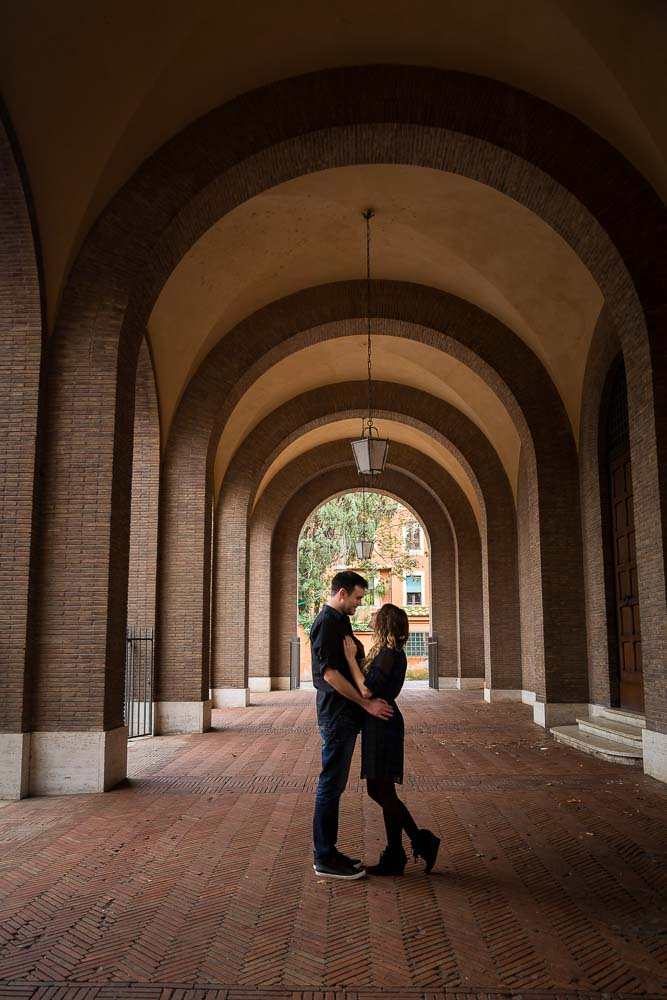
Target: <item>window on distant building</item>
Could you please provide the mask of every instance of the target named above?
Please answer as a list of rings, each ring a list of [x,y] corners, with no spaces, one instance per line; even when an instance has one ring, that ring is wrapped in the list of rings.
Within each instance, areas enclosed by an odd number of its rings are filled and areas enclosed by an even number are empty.
[[[405,650],[406,656],[417,656],[426,658],[428,654],[427,643],[428,633],[424,632],[415,632],[409,634]]]
[[[404,526],[405,547],[410,551],[422,551],[422,538],[420,525],[416,522],[410,522]]]
[[[406,605],[421,605],[423,602],[423,574],[415,574],[406,576],[405,585]]]

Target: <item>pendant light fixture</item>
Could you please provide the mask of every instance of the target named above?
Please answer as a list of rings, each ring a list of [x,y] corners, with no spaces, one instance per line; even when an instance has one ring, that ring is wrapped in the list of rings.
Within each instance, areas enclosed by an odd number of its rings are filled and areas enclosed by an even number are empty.
[[[360,475],[373,476],[381,474],[384,470],[389,444],[388,440],[380,437],[378,431],[373,422],[373,399],[371,339],[371,243],[370,222],[374,215],[373,210],[369,209],[362,214],[366,224],[367,274],[367,354],[368,386],[368,412],[366,417],[362,419],[362,437],[351,442],[357,470]]]
[[[354,542],[357,559],[361,561],[367,561],[371,558],[374,548],[374,540],[370,537],[371,533],[367,516],[365,483],[362,478],[362,505],[361,528],[361,538]]]

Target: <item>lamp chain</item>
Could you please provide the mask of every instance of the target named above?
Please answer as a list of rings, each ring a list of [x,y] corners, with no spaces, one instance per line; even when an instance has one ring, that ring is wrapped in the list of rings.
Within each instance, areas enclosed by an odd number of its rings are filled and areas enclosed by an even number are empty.
[[[366,221],[367,239],[367,345],[368,379],[368,419],[369,433],[372,426],[372,412],[373,408],[371,358],[371,241],[370,220],[374,217],[374,213],[370,208],[362,214]]]

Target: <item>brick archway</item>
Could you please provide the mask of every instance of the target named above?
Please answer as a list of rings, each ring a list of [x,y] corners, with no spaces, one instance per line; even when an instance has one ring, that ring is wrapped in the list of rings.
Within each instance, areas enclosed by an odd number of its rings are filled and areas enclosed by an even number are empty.
[[[276,521],[271,552],[271,564],[270,589],[274,597],[270,605],[270,659],[273,678],[285,678],[289,676],[289,653],[288,640],[294,629],[297,597],[297,554],[299,534],[308,515],[319,505],[335,494],[358,486],[357,470],[351,465],[327,471],[308,482],[285,506]],[[452,607],[441,587],[436,598],[437,582],[435,573],[446,571],[442,541],[451,530],[440,503],[423,486],[399,469],[389,467],[383,475],[380,490],[410,505],[427,527],[433,556],[431,571],[433,583],[433,625],[444,638],[455,623]],[[482,631],[478,624],[477,645],[481,655],[482,649]],[[451,670],[453,664],[442,663],[439,656],[439,669]],[[481,565],[477,565],[477,584],[481,584],[480,573]],[[478,595],[478,609],[481,604],[481,586]],[[476,668],[478,678],[480,667],[479,662]]]
[[[646,620],[647,654],[659,666],[665,645],[664,524],[667,501],[667,393],[661,392],[667,367],[663,334],[664,208],[640,176],[604,142],[565,113],[499,83],[454,73],[404,67],[376,67],[327,71],[277,84],[239,99],[191,126],[148,161],[109,206],[90,234],[73,269],[56,329],[46,407],[50,436],[44,455],[45,476],[44,515],[47,538],[40,582],[43,602],[54,615],[41,623],[40,649],[53,648],[47,669],[53,693],[62,692],[73,657],[84,658],[91,681],[86,704],[78,707],[76,724],[53,710],[57,697],[38,705],[36,726],[51,733],[68,725],[106,732],[119,726],[122,649],[117,639],[125,619],[129,509],[130,468],[128,459],[137,350],[150,309],[174,264],[212,221],[258,191],[309,170],[352,162],[409,162],[465,173],[506,192],[553,226],[582,258],[602,288],[622,342],[628,376],[633,445],[637,454],[638,543],[646,588],[656,595]],[[96,595],[95,621],[84,656],[78,641],[79,606],[91,593]],[[72,519],[69,499],[81,468],[85,467],[92,500]],[[563,582],[543,565],[542,579],[554,600]],[[83,572],[76,558],[83,544],[96,555]],[[619,210],[619,191],[629,210]],[[56,647],[54,621],[61,623]]]
[[[484,655],[482,596],[482,556],[479,529],[467,498],[445,470],[412,448],[394,443],[388,468],[378,485],[380,492],[388,491],[413,509],[426,526],[431,538],[434,621],[438,623],[440,675],[451,678],[481,678]],[[290,542],[278,537],[276,526],[287,507],[308,490],[312,481],[326,482],[325,472],[345,483],[345,489],[358,487],[358,478],[351,461],[349,441],[345,440],[317,447],[294,460],[273,479],[255,506],[250,523],[249,567],[249,673],[254,676],[270,676],[268,667],[276,662],[271,657],[270,623],[264,610],[272,606],[271,574],[278,575],[271,567],[277,550],[290,553]]]
[[[269,415],[249,435],[227,471],[218,503],[216,522],[216,558],[214,600],[217,613],[214,635],[212,688],[219,688],[218,678],[224,675],[225,665],[244,663],[247,645],[247,618],[233,596],[246,592],[248,520],[255,490],[271,463],[289,443],[315,427],[342,419],[362,416],[366,406],[365,383],[343,383],[302,394]],[[375,391],[376,417],[396,420],[423,430],[456,456],[474,486],[482,513],[481,527],[484,574],[484,614],[492,650],[500,651],[509,676],[520,677],[518,582],[516,570],[516,523],[510,485],[496,453],[476,426],[451,405],[419,391],[394,384],[378,382]],[[489,619],[489,592],[495,592],[494,616]],[[493,674],[490,647],[485,650]],[[226,615],[226,608],[234,607],[234,615]]]
[[[170,662],[208,661],[206,616],[208,612],[208,516],[211,474],[217,442],[227,419],[251,382],[284,356],[321,339],[356,333],[355,320],[340,320],[337,316],[364,315],[364,283],[350,282],[304,291],[267,307],[239,325],[210,354],[187,389],[174,422],[166,458],[163,509],[166,545],[161,593],[161,636]],[[533,439],[543,474],[525,479],[529,494],[519,528],[530,538],[525,547],[530,549],[532,562],[542,566],[544,582],[560,580],[565,571],[569,576],[582,561],[576,530],[579,521],[578,478],[575,447],[561,401],[537,359],[519,339],[493,318],[457,298],[420,286],[391,282],[377,282],[374,288],[374,310],[380,317],[374,326],[380,333],[424,340],[459,358],[486,378],[511,411],[522,436],[525,466],[533,469]],[[531,631],[532,656],[540,682],[543,671],[543,597],[524,604],[536,621]],[[572,608],[579,607],[579,630],[570,627],[569,640],[579,639],[579,648],[570,654],[570,662],[583,666],[583,584],[573,587],[571,579],[565,592]],[[203,638],[199,649],[167,651],[170,640],[183,634],[183,616],[193,622],[185,631]],[[167,569],[184,567],[197,549],[202,553],[202,565],[186,575],[167,577]],[[552,635],[551,654],[560,670],[562,655],[559,635]],[[562,512],[569,504],[571,533],[562,535]],[[587,692],[572,692],[570,701],[586,700]],[[546,603],[564,598],[555,586]],[[542,683],[537,696],[554,700]],[[540,524],[547,542],[547,551],[541,552]],[[543,581],[538,571],[535,585],[542,589]],[[327,321],[313,328],[306,325],[318,320]],[[215,431],[206,436],[212,423]],[[183,697],[182,690],[171,697]]]
[[[43,310],[39,252],[33,228],[31,198],[18,147],[4,108],[0,103],[0,313],[0,626],[2,637],[2,669],[0,673],[0,754],[4,760],[0,772],[0,799],[15,799],[27,794],[31,719],[31,696],[28,672],[31,584],[34,569],[37,478],[36,473],[40,386],[42,373]]]

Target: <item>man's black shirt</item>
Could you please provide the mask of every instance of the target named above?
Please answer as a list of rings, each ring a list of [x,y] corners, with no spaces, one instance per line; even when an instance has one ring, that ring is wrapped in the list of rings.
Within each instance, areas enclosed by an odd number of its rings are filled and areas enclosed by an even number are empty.
[[[352,629],[349,616],[325,604],[313,623],[310,632],[311,656],[313,684],[317,691],[317,703],[318,725],[330,727],[335,721],[348,721],[356,726],[360,726],[364,710],[354,702],[340,694],[329,684],[325,681],[322,675],[326,668],[336,669],[355,687],[345,656],[343,644],[345,636],[353,636]]]

